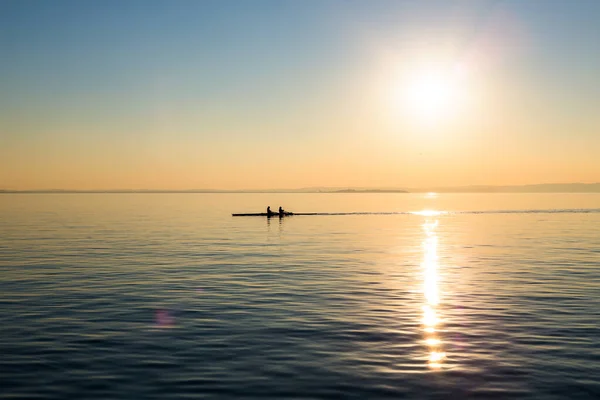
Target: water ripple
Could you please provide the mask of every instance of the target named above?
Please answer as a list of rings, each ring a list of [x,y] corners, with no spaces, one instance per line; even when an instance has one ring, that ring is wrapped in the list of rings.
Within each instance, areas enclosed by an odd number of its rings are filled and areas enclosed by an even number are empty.
[[[597,339],[600,335],[600,270],[598,266],[600,208],[556,208],[549,210],[475,211],[415,214],[399,211],[382,220],[373,213],[345,213],[349,218],[293,218],[275,223],[257,219],[234,219],[218,208],[230,198],[223,194],[218,201],[209,196],[199,204],[184,196],[172,198],[169,210],[153,196],[121,197],[122,203],[98,204],[98,197],[70,197],[70,207],[35,203],[0,209],[0,269],[3,277],[0,287],[0,381],[5,398],[297,398],[324,399],[342,398],[597,399],[600,393]]]

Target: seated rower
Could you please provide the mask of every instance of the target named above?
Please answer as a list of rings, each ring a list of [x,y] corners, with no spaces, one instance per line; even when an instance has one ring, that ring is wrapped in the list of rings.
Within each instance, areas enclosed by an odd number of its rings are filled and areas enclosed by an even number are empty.
[[[284,214],[284,209],[280,206],[278,211],[279,215],[279,216],[283,216]]]
[[[267,215],[272,215],[274,214],[271,210],[269,205],[267,208]]]

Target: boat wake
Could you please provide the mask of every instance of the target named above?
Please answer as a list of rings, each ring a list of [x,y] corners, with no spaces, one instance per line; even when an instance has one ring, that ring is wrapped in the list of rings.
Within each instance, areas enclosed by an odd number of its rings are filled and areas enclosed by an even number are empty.
[[[489,210],[471,210],[453,211],[431,210],[396,212],[347,212],[305,213],[294,213],[295,216],[321,216],[364,215],[412,215],[431,216],[450,215],[473,214],[575,214],[600,213],[600,208],[588,208],[584,209],[511,209]]]

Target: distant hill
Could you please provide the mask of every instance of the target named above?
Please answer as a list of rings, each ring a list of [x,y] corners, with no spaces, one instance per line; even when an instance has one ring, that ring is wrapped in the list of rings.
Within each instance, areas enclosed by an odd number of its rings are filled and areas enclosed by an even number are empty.
[[[420,188],[412,188],[406,189],[410,192],[428,192],[451,193],[600,193],[600,183],[593,183],[589,184],[579,183],[558,183],[556,184],[543,184],[521,185],[493,186],[484,186],[486,185],[474,186],[444,187]]]
[[[172,193],[412,193],[424,193],[428,192],[447,193],[600,193],[600,183],[559,183],[553,184],[513,185],[502,186],[480,185],[448,187],[395,188],[384,188],[350,187],[345,188],[335,187],[314,187],[291,189],[264,189],[230,190],[208,189],[173,190],[148,189],[138,190],[121,189],[107,190],[64,190],[60,189],[44,190],[26,190],[22,191],[5,189],[0,189],[0,193],[44,193],[48,194],[55,193]]]
[[[408,193],[408,191],[399,189],[342,189],[340,190],[336,190],[329,192],[332,193]]]
[[[157,190],[151,189],[131,190],[125,189],[103,190],[66,190],[60,189],[38,190],[6,190],[0,189],[0,194],[5,193],[55,194],[68,193],[104,193],[108,194],[113,193],[409,193],[405,190],[401,189],[369,188],[347,188],[343,189],[337,188],[301,188],[299,189],[258,189],[236,190],[202,189],[180,190]]]

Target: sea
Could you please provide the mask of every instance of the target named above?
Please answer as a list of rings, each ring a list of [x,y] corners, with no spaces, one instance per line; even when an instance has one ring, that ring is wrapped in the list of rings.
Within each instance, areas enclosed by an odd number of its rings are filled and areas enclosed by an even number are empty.
[[[59,193],[55,194],[0,194],[0,398],[15,399],[600,399],[600,194],[274,193]],[[234,217],[230,214],[264,212],[267,207],[317,215],[296,215],[282,218]]]

